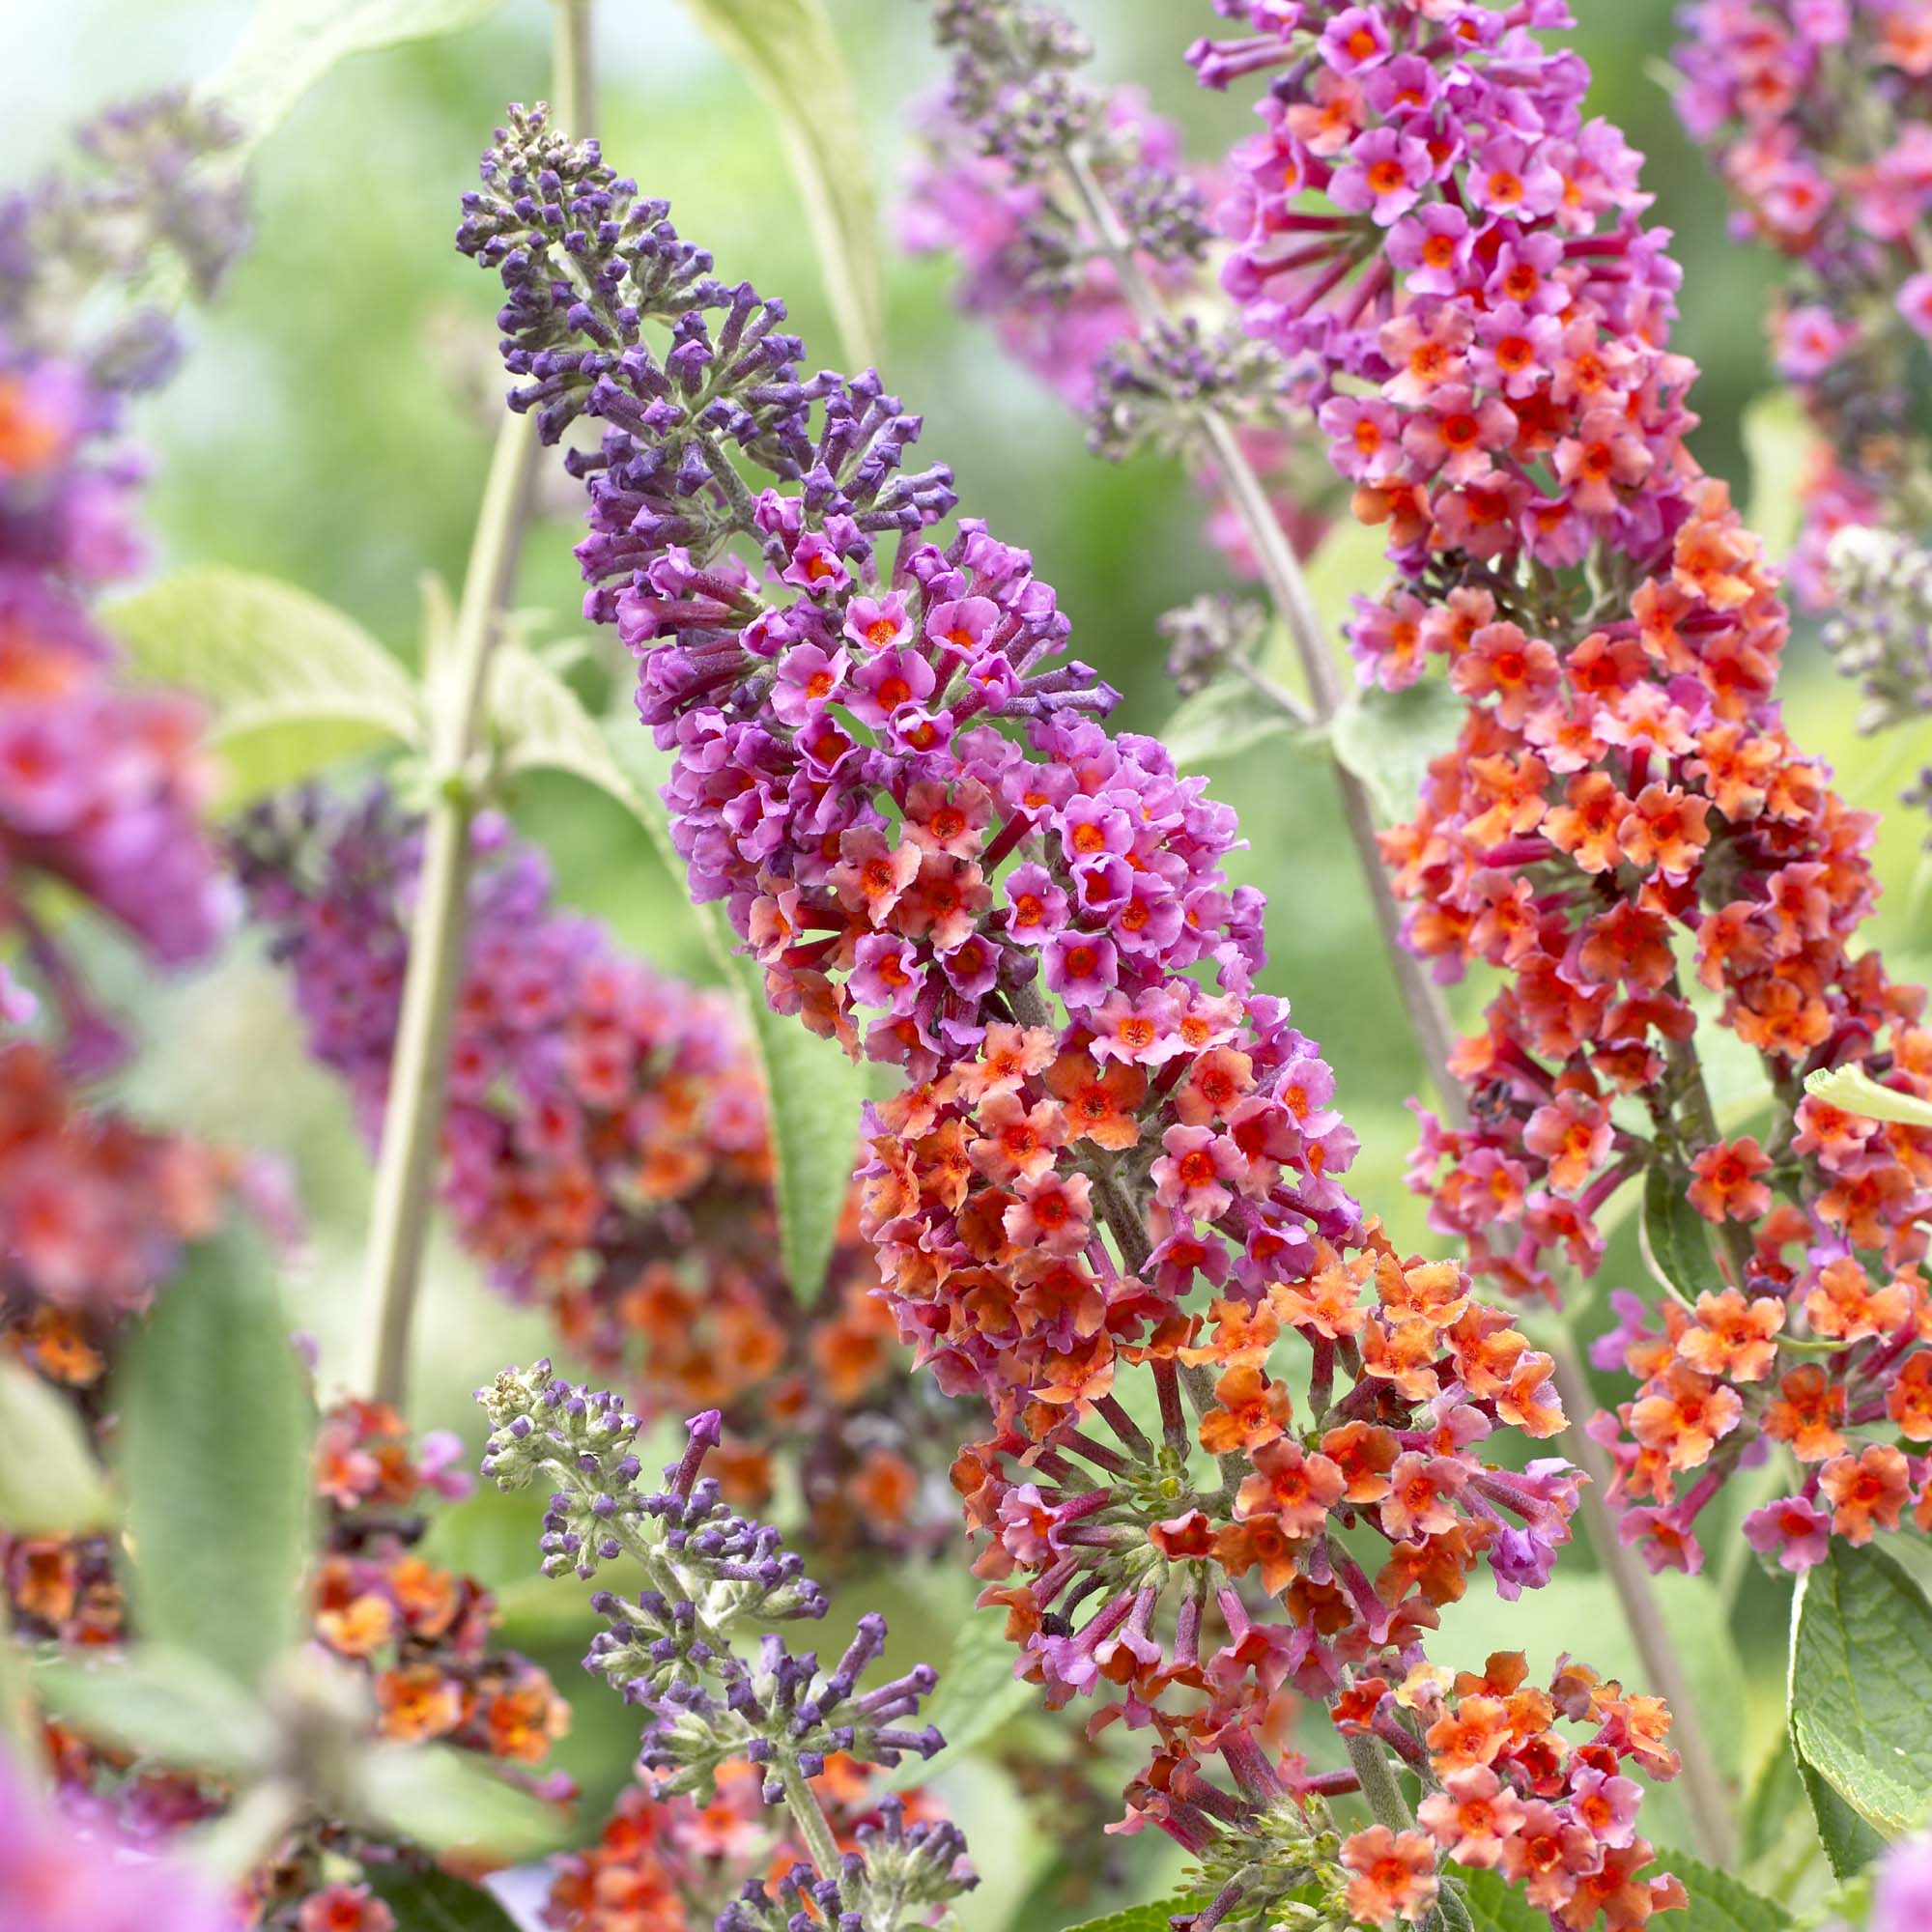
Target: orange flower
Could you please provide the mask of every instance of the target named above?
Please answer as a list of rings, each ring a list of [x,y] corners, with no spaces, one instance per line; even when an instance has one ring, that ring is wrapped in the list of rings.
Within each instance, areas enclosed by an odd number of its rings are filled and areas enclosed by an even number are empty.
[[[1272,1515],[1261,1515],[1248,1520],[1225,1524],[1213,1534],[1213,1555],[1230,1576],[1243,1576],[1251,1567],[1260,1567],[1264,1588],[1271,1595],[1278,1595],[1293,1577],[1300,1542],[1289,1533],[1281,1520]]]
[[[547,1679],[536,1673],[528,1680],[493,1697],[487,1706],[486,1720],[492,1755],[524,1763],[539,1763],[548,1753],[551,1744],[569,1730],[570,1707],[554,1693]]]
[[[1826,1463],[1819,1473],[1820,1487],[1833,1504],[1833,1531],[1857,1547],[1870,1542],[1875,1528],[1896,1530],[1902,1511],[1911,1498],[1910,1465],[1902,1452],[1889,1444],[1872,1444],[1856,1459],[1843,1455]]]
[[[1345,1483],[1344,1499],[1351,1503],[1364,1504],[1378,1501],[1390,1492],[1390,1472],[1400,1452],[1399,1439],[1388,1430],[1354,1420],[1325,1433],[1320,1443],[1321,1453],[1341,1470]]]
[[[1237,1495],[1237,1511],[1244,1519],[1265,1514],[1277,1519],[1291,1537],[1312,1536],[1325,1523],[1329,1510],[1342,1496],[1347,1486],[1342,1470],[1323,1454],[1307,1455],[1300,1443],[1285,1436],[1264,1445],[1253,1456],[1254,1473],[1242,1481]]]
[[[1688,1189],[1689,1202],[1706,1219],[1719,1224],[1728,1216],[1742,1222],[1752,1222],[1763,1216],[1771,1207],[1771,1191],[1757,1179],[1773,1166],[1754,1138],[1747,1136],[1729,1142],[1719,1140],[1694,1156],[1691,1165],[1695,1178]]]
[[[1060,1055],[1046,1070],[1046,1083],[1051,1094],[1064,1105],[1068,1131],[1075,1140],[1086,1139],[1104,1149],[1118,1151],[1137,1145],[1141,1129],[1133,1117],[1146,1095],[1147,1075],[1141,1066],[1113,1061],[1102,1067],[1084,1052]]]
[[[463,1717],[462,1687],[429,1662],[383,1672],[376,1683],[382,1735],[393,1741],[411,1745],[444,1736],[457,1727]]]
[[[1419,1924],[1434,1907],[1439,1891],[1435,1845],[1425,1833],[1413,1830],[1395,1834],[1385,1826],[1377,1825],[1351,1835],[1342,1846],[1341,1861],[1353,1874],[1347,1887],[1347,1908],[1355,1918],[1369,1925],[1385,1926],[1404,1920]]]
[[[1643,869],[1655,869],[1668,879],[1685,879],[1696,867],[1710,835],[1707,827],[1708,800],[1674,787],[1652,783],[1642,790],[1617,827],[1617,837],[1626,860]]]
[[[1733,1288],[1718,1295],[1707,1292],[1698,1297],[1693,1320],[1677,1340],[1677,1354],[1699,1372],[1740,1382],[1758,1381],[1769,1374],[1776,1358],[1776,1337],[1786,1321],[1787,1304],[1774,1296],[1757,1296],[1748,1301]]]
[[[1842,1384],[1830,1381],[1822,1366],[1808,1362],[1787,1373],[1780,1380],[1778,1397],[1768,1406],[1762,1426],[1773,1439],[1788,1443],[1799,1460],[1807,1463],[1820,1462],[1842,1453],[1846,1443],[1840,1430],[1846,1414],[1846,1395]]]
[[[1932,1354],[1921,1350],[1912,1354],[1904,1361],[1887,1392],[1887,1412],[1901,1435],[1916,1442],[1932,1441]]]
[[[1508,1742],[1510,1734],[1508,1708],[1503,1701],[1490,1695],[1465,1696],[1431,1725],[1424,1737],[1436,1774],[1443,1777],[1477,1765],[1491,1765]]]
[[[1361,1333],[1367,1320],[1367,1311],[1360,1306],[1361,1289],[1369,1267],[1368,1258],[1358,1256],[1350,1262],[1332,1261],[1301,1284],[1275,1284],[1268,1291],[1269,1303],[1285,1325],[1310,1329],[1330,1341]]]
[[[1388,1495],[1383,1499],[1379,1517],[1382,1527],[1398,1541],[1416,1541],[1453,1529],[1459,1520],[1451,1500],[1467,1481],[1467,1472],[1463,1463],[1447,1457],[1428,1458],[1416,1452],[1401,1454],[1390,1471]]]
[[[1203,1416],[1198,1430],[1201,1447],[1217,1457],[1239,1451],[1252,1451],[1283,1435],[1292,1415],[1290,1389],[1284,1381],[1269,1382],[1259,1366],[1241,1365],[1228,1369],[1215,1383],[1215,1399],[1221,1406]]]
[[[1631,1430],[1639,1443],[1662,1453],[1673,1472],[1702,1466],[1719,1441],[1736,1428],[1742,1415],[1742,1401],[1732,1388],[1693,1370],[1687,1362],[1673,1361],[1661,1377],[1654,1378],[1631,1408]]]
[[[1847,1255],[1826,1264],[1819,1272],[1817,1283],[1805,1296],[1804,1316],[1817,1335],[1849,1343],[1897,1331],[1912,1313],[1913,1293],[1909,1281],[1895,1280],[1876,1290],[1861,1262]]]
[[[1611,871],[1622,860],[1618,830],[1631,807],[1608,775],[1590,770],[1572,776],[1565,788],[1565,804],[1551,810],[1542,823],[1543,835],[1561,851],[1570,855],[1583,871],[1594,874]]]

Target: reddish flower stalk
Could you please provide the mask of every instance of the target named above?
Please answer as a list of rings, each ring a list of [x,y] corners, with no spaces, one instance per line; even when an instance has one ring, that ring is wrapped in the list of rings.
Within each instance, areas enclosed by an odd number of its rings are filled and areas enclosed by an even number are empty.
[[[1634,1881],[1650,1849],[1590,1804],[1584,1781],[1631,1759],[1670,1775],[1662,1707],[1590,1680],[1520,1694],[1520,1660],[1497,1659],[1489,1680],[1441,1678],[1423,1660],[1421,1634],[1485,1562],[1506,1596],[1544,1580],[1575,1502],[1574,1473],[1559,1461],[1493,1467],[1477,1446],[1496,1430],[1556,1431],[1548,1363],[1449,1265],[1398,1256],[1339,1182],[1355,1151],[1326,1067],[1277,1001],[1253,992],[1263,904],[1221,872],[1237,828],[1153,741],[1101,727],[1113,696],[1084,665],[1059,665],[1068,627],[1025,556],[970,521],[943,547],[925,534],[952,506],[947,472],[903,470],[918,426],[872,377],[802,379],[781,306],[724,285],[636,188],[518,110],[468,202],[459,244],[504,275],[506,359],[548,439],[586,410],[608,425],[600,452],[572,464],[591,484],[587,612],[614,624],[640,660],[639,709],[675,760],[667,795],[696,896],[721,899],[767,969],[772,1001],[905,1076],[870,1116],[866,1229],[902,1330],[946,1389],[986,1399],[992,1427],[955,1464],[989,1589],[1051,1704],[1100,1697],[1095,1721],[1151,1725],[1154,1753],[1130,1791],[1130,1827],[1155,1822],[1197,1856],[1216,1893],[1204,1926],[1310,1882],[1418,1918],[1436,1897],[1438,1852],[1478,1840],[1454,1817],[1417,1835],[1385,1767],[1393,1747],[1435,1784],[1458,1774],[1465,1739],[1513,1789],[1546,1776],[1546,1808],[1497,1830],[1562,1838],[1544,1902],[1580,1928],[1608,1901],[1628,1924],[1679,1895],[1672,1880]],[[1363,1833],[1345,1852],[1304,1767],[1269,1742],[1270,1710],[1289,1691],[1331,1705],[1391,1845]],[[1270,1374],[1269,1346],[1293,1331],[1297,1373]]]
[[[1915,1507],[1930,1517],[1919,1335],[1932,1134],[1853,1120],[1803,1095],[1804,1073],[1852,1063],[1908,1093],[1932,1093],[1932,1036],[1918,1026],[1925,997],[1848,947],[1875,896],[1868,816],[1850,811],[1781,729],[1774,683],[1788,622],[1757,543],[1683,448],[1693,366],[1665,347],[1678,270],[1642,216],[1636,159],[1613,128],[1580,114],[1587,72],[1573,54],[1546,52],[1529,30],[1568,23],[1558,0],[1498,12],[1438,0],[1420,14],[1391,4],[1257,8],[1243,71],[1280,68],[1233,208],[1248,239],[1230,269],[1256,332],[1296,355],[1318,343],[1332,371],[1322,420],[1364,520],[1389,524],[1399,581],[1352,629],[1364,675],[1400,687],[1439,655],[1471,709],[1457,751],[1435,765],[1416,823],[1385,838],[1414,949],[1450,979],[1480,962],[1504,975],[1484,1036],[1459,1050],[1474,1124],[1451,1131],[1428,1117],[1416,1173],[1438,1228],[1467,1239],[1473,1268],[1515,1293],[1552,1295],[1557,1257],[1589,1273],[1603,1258],[1595,1214],[1623,1177],[1653,1169],[1709,1223],[1714,1251],[1650,1321],[1634,1303],[1611,1346],[1644,1380],[1635,1399],[1592,1425],[1616,1453],[1626,1530],[1655,1566],[1701,1564],[1693,1521],[1731,1470],[1782,1443],[1803,1465],[1795,1492],[1753,1520],[1753,1538],[1796,1569],[1821,1555],[1827,1529],[1861,1543]],[[1351,270],[1280,270],[1282,182],[1320,195],[1375,160],[1390,137],[1418,147],[1386,224],[1367,215],[1330,245]],[[1759,1054],[1774,1096],[1769,1133],[1726,1137],[1714,1118],[1698,1051],[1719,1028]],[[1205,43],[1195,58],[1211,80],[1230,56]]]

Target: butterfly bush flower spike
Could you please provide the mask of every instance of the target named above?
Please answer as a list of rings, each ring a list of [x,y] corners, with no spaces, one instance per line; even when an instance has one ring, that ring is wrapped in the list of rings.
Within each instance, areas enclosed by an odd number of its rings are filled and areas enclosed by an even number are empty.
[[[1499,1811],[1496,1857],[1535,1859],[1552,1831],[1566,1850],[1543,1895],[1578,1929],[1610,1898],[1629,1925],[1677,1895],[1625,1815],[1590,1796],[1625,1763],[1671,1776],[1667,1712],[1575,1669],[1529,1690],[1522,1659],[1497,1656],[1480,1678],[1437,1672],[1424,1638],[1483,1567],[1505,1598],[1545,1581],[1576,1504],[1577,1474],[1559,1458],[1484,1453],[1560,1431],[1548,1362],[1455,1265],[1400,1255],[1343,1184],[1355,1151],[1330,1070],[1277,999],[1258,993],[1264,903],[1223,871],[1239,828],[1151,739],[1104,728],[1115,694],[1066,651],[1069,625],[1027,557],[970,518],[939,541],[953,496],[944,469],[907,469],[919,427],[872,376],[804,375],[780,304],[714,277],[711,263],[598,156],[518,111],[488,156],[459,243],[504,279],[505,359],[549,438],[584,413],[605,425],[599,449],[566,459],[590,496],[586,608],[638,654],[639,714],[673,759],[666,793],[695,895],[724,902],[776,1006],[901,1076],[867,1117],[864,1227],[901,1332],[944,1390],[981,1398],[985,1430],[954,1461],[987,1605],[1005,1609],[1020,1674],[1149,1740],[1124,1827],[1159,1826],[1197,1858],[1215,1889],[1206,1922],[1273,1912],[1301,1885],[1351,1886],[1379,1918],[1426,1915],[1450,1848],[1485,1842],[1461,1811],[1395,1841],[1338,1842],[1325,1810],[1360,1775],[1314,1772],[1273,1741],[1290,1699],[1314,1699],[1370,1760],[1393,1751],[1434,1790],[1480,1762],[1536,1807]],[[554,1506],[547,1562],[595,1570],[639,1510],[608,1471],[631,1453],[623,1417],[592,1398],[540,1397],[586,1461]],[[671,1695],[687,1586],[653,1578],[654,1596],[599,1653],[625,1676],[661,1653]],[[536,1455],[508,1407],[491,1444],[516,1472]],[[714,1723],[704,1691],[676,1706],[678,1726]],[[787,1709],[778,1664],[756,1709]]]
[[[1589,1424],[1615,1455],[1625,1531],[1655,1567],[1698,1568],[1697,1519],[1736,1469],[1782,1444],[1800,1465],[1795,1492],[1753,1520],[1752,1540],[1794,1570],[1819,1560],[1823,1529],[1856,1543],[1932,1514],[1922,1260],[1932,1199],[1932,1132],[1854,1119],[1803,1094],[1805,1074],[1851,1064],[1914,1095],[1932,1092],[1925,997],[1854,944],[1875,898],[1872,816],[1851,810],[1784,730],[1775,686],[1789,621],[1758,542],[1685,448],[1695,366],[1667,346],[1679,273],[1662,232],[1645,227],[1638,158],[1613,127],[1585,117],[1588,68],[1536,37],[1572,23],[1560,0],[1515,9],[1254,3],[1248,38],[1195,49],[1205,81],[1273,75],[1223,215],[1242,241],[1228,271],[1256,337],[1327,362],[1329,396],[1319,412],[1362,520],[1386,526],[1397,582],[1351,627],[1363,678],[1400,689],[1438,659],[1468,709],[1458,748],[1433,764],[1414,822],[1383,838],[1414,949],[1446,980],[1482,966],[1503,975],[1483,1030],[1455,1059],[1474,1103],[1466,1131],[1425,1117],[1414,1175],[1440,1231],[1464,1237],[1475,1272],[1511,1293],[1554,1299],[1560,1267],[1594,1272],[1605,1253],[1599,1213],[1615,1190],[1644,1174],[1702,1220],[1707,1273],[1651,1311],[1627,1294],[1598,1359],[1640,1378],[1636,1397]],[[1718,1028],[1754,1053],[1777,1103],[1768,1132],[1724,1134],[1716,1122],[1698,1045]],[[1387,225],[1349,213],[1338,184],[1392,135],[1426,148],[1420,193]],[[1301,222],[1280,192],[1286,181],[1348,214],[1309,259]],[[1339,129],[1317,110],[1344,100]]]

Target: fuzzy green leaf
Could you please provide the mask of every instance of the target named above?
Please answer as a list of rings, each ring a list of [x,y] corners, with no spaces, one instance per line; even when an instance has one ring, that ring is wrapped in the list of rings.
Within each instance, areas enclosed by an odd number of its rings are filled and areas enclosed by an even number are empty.
[[[206,85],[205,93],[234,116],[245,131],[245,152],[276,129],[307,91],[350,56],[440,36],[472,26],[497,11],[503,0],[260,0],[235,51]]]
[[[471,1755],[444,1747],[382,1745],[371,1748],[360,1763],[358,1814],[370,1825],[437,1853],[465,1852],[516,1862],[554,1848],[567,1833],[568,1822],[560,1809],[505,1781]]]
[[[1514,1886],[1498,1872],[1485,1869],[1459,1870],[1464,1901],[1474,1932],[1548,1932],[1549,1922],[1547,1916],[1528,1903],[1520,1887]]]
[[[110,1527],[117,1516],[114,1498],[71,1403],[20,1362],[0,1357],[0,1526],[30,1536],[85,1534]]]
[[[1268,703],[1238,676],[1221,677],[1181,701],[1162,728],[1160,736],[1179,767],[1187,771],[1210,760],[1231,758],[1270,740],[1299,735],[1293,721]]]
[[[1923,1128],[1932,1127],[1932,1102],[1884,1086],[1860,1067],[1848,1066],[1814,1072],[1805,1079],[1805,1093],[1841,1111],[1866,1119]]]
[[[1004,1610],[971,1612],[958,1630],[923,1716],[937,1727],[956,1760],[1032,1707],[1038,1687],[1013,1677],[1016,1651],[1005,1636]],[[923,1765],[907,1762],[891,1780],[895,1788],[919,1783],[927,1774]],[[1095,1926],[1112,1924],[1110,1919],[1100,1919]]]
[[[398,1925],[410,1932],[516,1932],[517,1922],[490,1891],[440,1869],[415,1874],[394,1866],[371,1865],[367,1872],[372,1890],[389,1906]]]
[[[1688,1200],[1687,1183],[1680,1174],[1660,1164],[1651,1167],[1645,1179],[1638,1241],[1648,1269],[1662,1288],[1680,1301],[1692,1305],[1703,1293],[1721,1293],[1727,1286],[1716,1260],[1709,1237],[1708,1224]]]
[[[95,1740],[169,1765],[239,1777],[263,1765],[274,1744],[274,1725],[264,1708],[237,1684],[232,1674],[191,1651],[159,1644],[143,1644],[122,1657],[85,1659],[56,1656],[43,1661],[34,1671],[34,1690],[46,1710]]]
[[[814,242],[828,300],[850,367],[878,366],[883,347],[885,298],[878,209],[854,85],[823,0],[684,0],[700,26],[751,80],[773,113]]]
[[[1673,1873],[1683,1884],[1689,1896],[1688,1910],[1680,1917],[1671,1914],[1663,1922],[1677,1927],[1679,1932],[1782,1932],[1794,1922],[1789,1912],[1781,1905],[1757,1894],[1725,1872],[1711,1867],[1679,1852],[1659,1850],[1655,1869]]]
[[[272,579],[212,567],[183,571],[109,607],[105,620],[128,650],[131,669],[145,682],[188,689],[209,707],[209,742],[224,767],[225,782],[217,805],[224,810],[299,781],[349,757],[387,745],[419,748],[422,724],[417,693],[407,671],[378,641],[346,614],[294,586]]]
[[[1878,1833],[1890,1838],[1919,1828],[1932,1810],[1932,1604],[1896,1561],[1874,1546],[1857,1549],[1835,1539],[1826,1560],[1806,1572],[1797,1594],[1790,1677],[1790,1711],[1794,1741],[1804,1763]]]
[[[1184,1894],[1161,1900],[1137,1904],[1068,1928],[1068,1932],[1165,1932],[1173,1917],[1201,1911],[1205,1901],[1199,1894]]]
[[[1367,787],[1383,821],[1404,824],[1414,817],[1431,762],[1453,747],[1467,708],[1440,678],[1426,678],[1404,691],[1392,693],[1374,688],[1364,691],[1336,713],[1330,730],[1334,753],[1339,762]]]
[[[1867,1869],[1885,1848],[1886,1842],[1802,1756],[1797,1761],[1817,1833],[1833,1875],[1844,1881]]]
[[[296,1639],[303,1621],[302,1581],[311,1545],[310,1457],[314,1422],[310,1401],[260,1241],[239,1227],[195,1247],[126,1350],[114,1391],[122,1419],[117,1459],[134,1556],[133,1597],[137,1627],[151,1638],[192,1652],[250,1687]]]

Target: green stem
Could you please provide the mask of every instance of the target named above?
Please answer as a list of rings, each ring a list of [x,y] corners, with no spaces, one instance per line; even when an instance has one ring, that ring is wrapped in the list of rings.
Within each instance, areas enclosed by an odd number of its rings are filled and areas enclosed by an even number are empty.
[[[434,783],[373,1196],[365,1270],[376,1308],[363,1384],[376,1399],[401,1407],[407,1396],[411,1336],[435,1190],[455,997],[466,945],[471,826],[477,804],[472,774],[490,666],[514,589],[538,451],[534,414],[506,414],[497,438],[448,648],[430,668],[424,696],[429,714],[429,764]],[[553,83],[559,101],[575,117],[590,112],[590,0],[556,0]]]
[[[1719,1868],[1729,1863],[1734,1843],[1720,1776],[1690,1706],[1687,1675],[1666,1630],[1649,1576],[1635,1552],[1623,1544],[1605,1499],[1610,1471],[1601,1448],[1581,1431],[1580,1420],[1594,1405],[1575,1341],[1565,1328],[1550,1348],[1577,1462],[1591,1479],[1582,1492],[1585,1520],[1655,1690],[1668,1700],[1700,1853]],[[1304,573],[1267,497],[1230,422],[1212,410],[1200,412],[1201,435],[1243,525],[1272,601],[1300,662],[1318,728],[1330,724],[1344,699],[1341,680]],[[1440,989],[1402,941],[1401,913],[1379,848],[1373,802],[1365,786],[1336,759],[1330,760],[1350,838],[1414,1038],[1444,1113],[1454,1125],[1467,1126],[1466,1090],[1452,1068],[1456,1030]],[[1128,237],[1086,159],[1074,153],[1065,165],[1079,203],[1144,327],[1166,321],[1166,304],[1140,270]],[[1307,711],[1284,693],[1271,696],[1266,679],[1252,675],[1249,684],[1297,724],[1307,723]]]
[[[0,1740],[11,1752],[18,1772],[37,1784],[43,1782],[46,1769],[38,1708],[28,1669],[28,1652],[14,1632],[11,1600],[4,1580],[0,1580]]]
[[[1415,1821],[1396,1778],[1388,1748],[1371,1733],[1351,1732],[1346,1738],[1347,1754],[1359,1781],[1362,1795],[1377,1822],[1397,1833],[1414,1829]]]
[[[828,1819],[809,1781],[795,1762],[788,1761],[782,1767],[781,1775],[787,1805],[799,1833],[813,1863],[822,1878],[836,1878],[839,1869],[841,1855]]]

